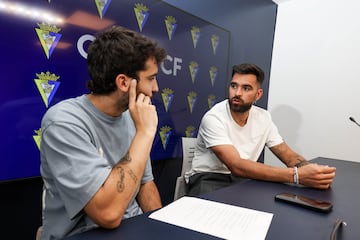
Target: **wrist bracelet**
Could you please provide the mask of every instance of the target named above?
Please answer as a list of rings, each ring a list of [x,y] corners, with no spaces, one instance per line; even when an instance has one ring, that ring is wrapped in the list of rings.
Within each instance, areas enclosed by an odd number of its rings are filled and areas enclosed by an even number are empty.
[[[298,171],[298,167],[295,166],[293,169],[294,171],[293,180],[294,184],[299,184],[299,178]]]

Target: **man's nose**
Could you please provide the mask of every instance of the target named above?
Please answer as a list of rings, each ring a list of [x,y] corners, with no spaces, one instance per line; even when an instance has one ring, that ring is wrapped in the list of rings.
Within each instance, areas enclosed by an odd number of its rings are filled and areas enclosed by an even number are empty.
[[[236,96],[241,96],[243,91],[242,90],[239,86],[235,91]]]
[[[157,80],[154,80],[153,82],[152,91],[154,92],[158,92],[159,90],[158,84]]]

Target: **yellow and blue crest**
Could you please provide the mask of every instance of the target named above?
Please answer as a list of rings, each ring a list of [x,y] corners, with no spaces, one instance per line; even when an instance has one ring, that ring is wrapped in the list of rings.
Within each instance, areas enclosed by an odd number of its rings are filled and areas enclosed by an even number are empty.
[[[34,130],[34,131],[36,135],[33,135],[33,138],[35,142],[38,149],[39,150],[40,150],[41,138],[42,130],[40,127],[38,130]]]
[[[191,29],[191,35],[194,48],[198,47],[197,46],[197,44],[200,38],[201,32],[200,34],[200,29],[199,27],[193,26]]]
[[[192,83],[194,83],[199,70],[199,64],[197,62],[193,61],[191,61],[189,65],[189,69],[192,81]]]
[[[187,98],[190,111],[190,113],[192,113],[195,107],[195,105],[197,101],[197,93],[193,91],[192,91],[188,93]]]
[[[213,66],[212,66],[209,71],[210,78],[211,82],[211,84],[213,87],[218,74],[218,70],[217,67]]]
[[[174,96],[174,91],[172,89],[166,88],[162,91],[161,95],[166,112],[168,112],[169,109],[173,100]]]
[[[38,90],[46,107],[48,108],[57,90],[61,83],[57,81],[60,77],[48,71],[46,73],[42,72],[40,74],[36,73],[36,74],[38,78],[34,80]]]
[[[162,126],[159,133],[163,148],[165,150],[167,146],[169,140],[172,134],[172,128],[168,126]]]
[[[148,18],[150,14],[149,12],[149,8],[147,8],[144,4],[140,4],[138,3],[136,4],[135,5],[134,10],[136,18],[140,32],[142,31]]]
[[[185,132],[185,137],[196,137],[195,134],[195,127],[192,125],[190,125],[186,127]]]
[[[207,101],[208,103],[208,108],[211,109],[215,104],[216,100],[216,96],[212,94],[211,93],[208,97]]]
[[[217,48],[219,44],[219,36],[218,36],[214,34],[215,35],[212,35],[211,39],[211,43],[213,51],[214,56],[216,53]]]
[[[42,47],[48,59],[49,59],[53,52],[62,35],[59,33],[61,29],[58,28],[54,25],[43,23],[38,23],[39,28],[35,28],[37,34],[40,41]]]
[[[95,5],[96,3],[97,8],[100,18],[104,18],[103,17],[105,14],[111,2],[111,0],[95,0]]]
[[[165,24],[169,40],[171,40],[172,39],[174,34],[177,27],[177,23],[176,19],[172,16],[166,16],[165,20]]]

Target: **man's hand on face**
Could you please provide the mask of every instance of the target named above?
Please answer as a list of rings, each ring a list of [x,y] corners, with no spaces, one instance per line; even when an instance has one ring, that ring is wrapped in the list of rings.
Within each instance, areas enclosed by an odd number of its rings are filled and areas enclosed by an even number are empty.
[[[137,82],[134,78],[130,83],[129,94],[129,110],[137,131],[149,134],[155,135],[157,127],[158,122],[158,118],[155,106],[151,104],[151,97],[147,96],[142,93],[136,94]]]

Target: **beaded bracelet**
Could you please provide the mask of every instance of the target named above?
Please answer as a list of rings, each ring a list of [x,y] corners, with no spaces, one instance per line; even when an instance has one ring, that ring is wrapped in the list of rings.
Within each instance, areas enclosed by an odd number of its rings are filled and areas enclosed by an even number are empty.
[[[294,166],[296,167],[293,168],[294,170],[293,180],[294,184],[299,184],[299,178],[298,171],[298,167]]]

